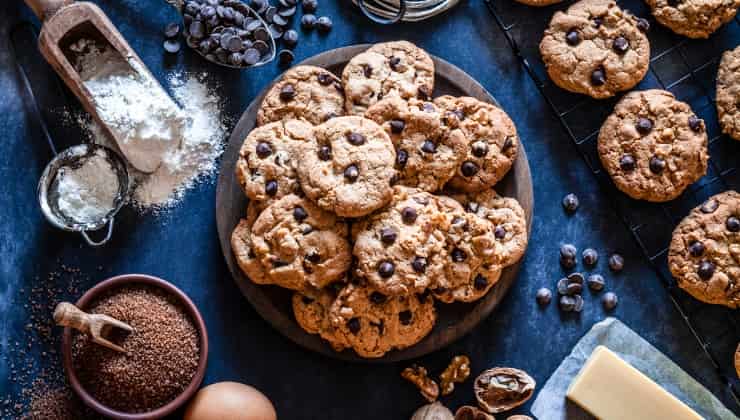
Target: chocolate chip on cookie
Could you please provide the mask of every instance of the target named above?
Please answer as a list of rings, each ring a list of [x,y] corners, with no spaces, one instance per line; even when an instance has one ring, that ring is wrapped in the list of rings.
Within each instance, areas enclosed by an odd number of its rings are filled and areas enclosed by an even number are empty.
[[[660,90],[633,91],[623,97],[602,126],[598,138],[598,150],[601,161],[617,187],[632,198],[656,202],[668,201],[677,197],[691,184],[695,182],[706,173],[708,160],[707,137],[703,122],[695,116],[687,104],[679,101],[669,92]]]
[[[629,90],[640,82],[647,72],[650,56],[649,40],[644,33],[644,25],[641,21],[622,9],[612,0],[582,0],[573,4],[564,12],[559,11],[555,13],[540,45],[540,51],[550,77],[558,86],[572,92],[586,94],[598,99],[610,97],[621,91]]]

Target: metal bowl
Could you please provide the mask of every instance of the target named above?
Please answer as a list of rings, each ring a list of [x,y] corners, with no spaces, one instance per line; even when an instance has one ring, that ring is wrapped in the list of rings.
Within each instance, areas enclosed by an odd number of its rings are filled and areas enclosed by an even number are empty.
[[[67,149],[56,155],[46,167],[38,183],[37,193],[40,206],[45,217],[52,225],[66,231],[79,232],[90,246],[99,246],[105,244],[110,238],[112,234],[114,219],[117,213],[128,200],[130,187],[129,174],[125,163],[121,157],[113,150],[103,146],[91,144],[81,144]],[[59,169],[66,167],[77,167],[97,151],[101,151],[113,168],[117,176],[119,185],[118,192],[112,207],[102,218],[93,222],[81,223],[63,214],[60,210],[57,203],[58,199],[54,187]],[[108,225],[105,237],[99,241],[95,241],[90,238],[87,232],[96,231]]]

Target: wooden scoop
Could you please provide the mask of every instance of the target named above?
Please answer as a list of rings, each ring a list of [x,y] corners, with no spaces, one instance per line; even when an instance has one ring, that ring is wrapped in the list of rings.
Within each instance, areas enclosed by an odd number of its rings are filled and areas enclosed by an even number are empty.
[[[139,63],[137,71],[157,84],[156,79],[151,74],[138,56],[129,45],[100,8],[93,3],[70,0],[24,0],[43,23],[39,39],[39,48],[46,60],[62,78],[66,84],[78,98],[86,111],[94,117],[109,138],[115,139],[121,152],[136,169],[146,173],[154,172],[161,163],[161,156],[138,157],[130,152],[125,145],[101,119],[96,110],[94,98],[85,86],[81,77],[71,61],[72,56],[69,47],[81,39],[89,39],[108,46],[113,51],[120,53],[122,58]]]
[[[127,324],[106,315],[100,314],[89,314],[84,312],[71,303],[65,302],[61,302],[56,306],[53,316],[55,323],[60,326],[69,327],[73,328],[85,334],[89,334],[93,342],[119,352],[126,353],[123,348],[111,342],[103,337],[114,328],[118,328],[129,333],[133,332],[133,328]]]

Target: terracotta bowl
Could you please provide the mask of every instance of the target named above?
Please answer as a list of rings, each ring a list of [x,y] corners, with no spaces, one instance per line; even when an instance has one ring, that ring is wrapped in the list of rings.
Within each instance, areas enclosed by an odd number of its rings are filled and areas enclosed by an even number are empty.
[[[64,329],[62,341],[63,364],[72,389],[81,398],[84,403],[99,413],[110,418],[126,420],[154,419],[164,417],[174,412],[190,399],[198,389],[204,379],[208,355],[208,345],[207,330],[203,318],[194,304],[182,291],[167,281],[153,276],[138,274],[127,274],[118,276],[105,280],[87,291],[75,304],[84,311],[95,299],[107,292],[116,288],[134,285],[145,285],[160,288],[171,294],[181,303],[184,310],[190,317],[200,336],[200,356],[196,372],[191,382],[183,392],[173,400],[153,411],[142,413],[130,413],[118,411],[110,408],[97,401],[83,387],[76,374],[72,360],[72,329],[68,327]]]

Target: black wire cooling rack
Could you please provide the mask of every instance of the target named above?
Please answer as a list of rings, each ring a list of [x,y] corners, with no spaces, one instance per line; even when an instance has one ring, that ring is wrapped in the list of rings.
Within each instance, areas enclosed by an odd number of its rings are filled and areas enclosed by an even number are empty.
[[[692,298],[679,288],[668,269],[667,254],[673,228],[692,209],[714,194],[730,189],[740,190],[740,143],[721,134],[716,115],[715,98],[715,78],[722,52],[735,47],[740,39],[740,18],[736,18],[722,28],[708,40],[691,40],[674,34],[650,17],[650,11],[641,0],[619,1],[620,6],[650,21],[651,28],[648,34],[651,44],[650,70],[645,78],[635,89],[661,88],[672,92],[679,99],[690,104],[696,114],[705,121],[709,138],[710,161],[707,174],[676,200],[666,203],[651,203],[635,200],[618,191],[601,165],[597,152],[598,130],[619,98],[600,101],[561,90],[549,80],[539,53],[539,43],[553,13],[568,6],[564,4],[543,8],[533,8],[507,0],[485,0],[496,23],[504,33],[510,46],[596,178],[639,247],[667,289],[676,308],[725,383],[731,396],[740,408],[740,385],[734,367],[734,353],[740,339],[740,313],[723,307],[704,304]]]

